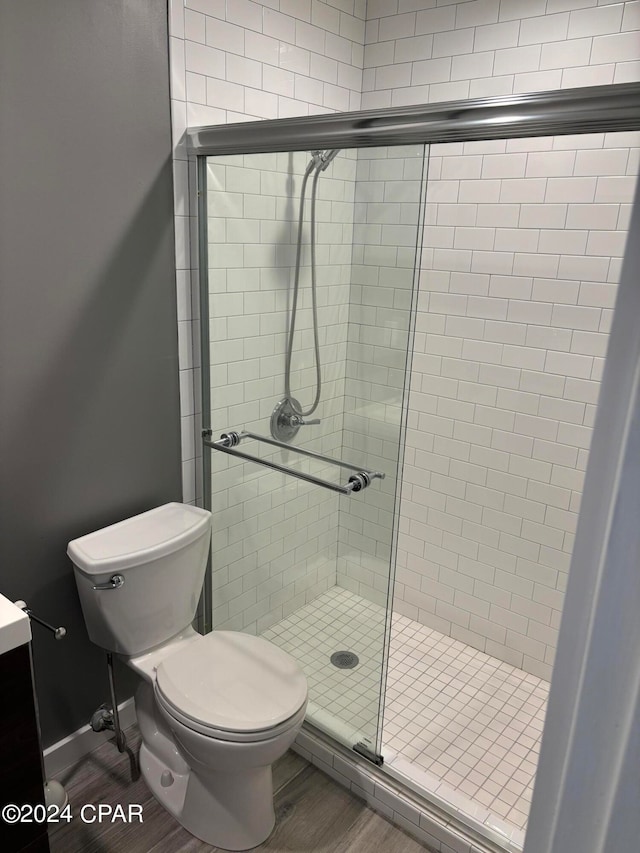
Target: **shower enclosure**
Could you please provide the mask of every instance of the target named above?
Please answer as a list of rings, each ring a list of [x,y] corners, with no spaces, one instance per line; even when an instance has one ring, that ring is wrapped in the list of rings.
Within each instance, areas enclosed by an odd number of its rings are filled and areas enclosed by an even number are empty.
[[[519,847],[522,843],[597,397],[637,168],[640,86],[629,84],[544,94],[196,129],[188,134],[198,163],[205,501],[213,514],[213,555],[202,604],[205,627],[260,633],[297,657],[310,683],[309,723],[378,765],[458,819]]]

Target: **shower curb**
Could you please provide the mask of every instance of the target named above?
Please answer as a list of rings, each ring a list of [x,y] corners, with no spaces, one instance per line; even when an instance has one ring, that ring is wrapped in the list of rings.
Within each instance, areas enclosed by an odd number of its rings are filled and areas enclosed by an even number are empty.
[[[372,809],[404,830],[435,853],[522,853],[522,846],[481,824],[478,829],[469,825],[470,819],[452,816],[437,804],[417,795],[384,770],[378,768],[329,737],[306,721],[292,748],[297,753],[361,799]]]

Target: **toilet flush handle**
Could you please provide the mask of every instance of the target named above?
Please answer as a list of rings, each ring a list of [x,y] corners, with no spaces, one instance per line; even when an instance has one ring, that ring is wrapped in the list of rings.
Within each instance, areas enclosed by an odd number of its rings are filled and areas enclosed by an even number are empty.
[[[117,589],[123,586],[125,581],[124,577],[119,574],[113,574],[107,582],[99,584],[94,585],[93,588],[95,590],[104,590]]]

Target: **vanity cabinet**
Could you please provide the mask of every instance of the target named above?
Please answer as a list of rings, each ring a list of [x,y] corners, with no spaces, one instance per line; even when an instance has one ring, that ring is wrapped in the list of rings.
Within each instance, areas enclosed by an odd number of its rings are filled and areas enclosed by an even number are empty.
[[[0,682],[2,686],[0,712],[0,809],[8,803],[19,805],[44,805],[44,791],[41,755],[29,649],[29,642],[0,653]],[[46,822],[23,822],[8,824],[0,817],[0,849],[5,853],[49,853]]]

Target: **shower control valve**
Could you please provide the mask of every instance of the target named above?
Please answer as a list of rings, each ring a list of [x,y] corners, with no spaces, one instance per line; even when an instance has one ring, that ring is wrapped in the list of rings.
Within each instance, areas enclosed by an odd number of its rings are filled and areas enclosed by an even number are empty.
[[[270,423],[270,429],[272,437],[279,441],[290,442],[296,435],[300,427],[306,425],[316,425],[321,423],[320,419],[307,420],[298,413],[301,409],[300,403],[294,398],[283,398],[275,407],[272,413]]]

